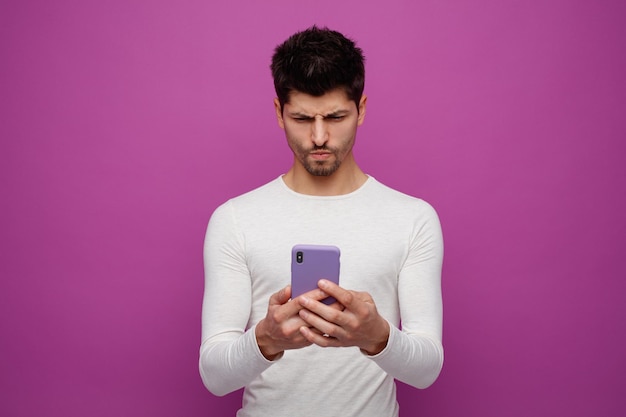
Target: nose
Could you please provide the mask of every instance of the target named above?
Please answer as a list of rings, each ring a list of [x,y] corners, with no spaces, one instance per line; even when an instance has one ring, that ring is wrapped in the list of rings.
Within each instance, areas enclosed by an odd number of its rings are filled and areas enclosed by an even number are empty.
[[[326,124],[322,117],[316,117],[312,124],[312,133],[311,131],[312,140],[318,147],[323,145],[327,142],[328,138],[328,132]]]

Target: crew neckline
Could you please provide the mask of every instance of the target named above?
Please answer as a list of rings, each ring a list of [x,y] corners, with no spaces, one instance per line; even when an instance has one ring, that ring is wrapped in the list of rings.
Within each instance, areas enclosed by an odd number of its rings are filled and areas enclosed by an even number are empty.
[[[314,199],[331,200],[342,199],[349,198],[355,195],[359,194],[370,184],[376,182],[375,178],[367,174],[365,174],[367,177],[366,181],[358,188],[350,193],[344,194],[325,196],[305,194],[297,192],[292,189],[288,187],[283,178],[285,174],[281,174],[276,180],[284,190],[293,195],[302,198]]]

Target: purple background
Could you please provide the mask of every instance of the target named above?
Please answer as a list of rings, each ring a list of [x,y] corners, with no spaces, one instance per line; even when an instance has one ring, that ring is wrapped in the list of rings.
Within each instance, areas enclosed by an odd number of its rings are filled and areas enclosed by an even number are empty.
[[[335,28],[358,40],[367,55],[368,116],[358,135],[356,155],[365,171],[390,186],[430,201],[440,212],[446,240],[444,282],[446,363],[440,379],[425,392],[400,386],[402,416],[618,416],[626,409],[625,388],[626,167],[626,3],[622,1],[327,1],[300,3],[289,1],[241,2],[117,0],[113,1],[21,1],[0,3],[0,234],[0,414],[4,416],[234,416],[241,393],[217,399],[203,388],[197,370],[203,281],[201,252],[206,222],[217,204],[285,173],[292,158],[274,118],[269,60],[274,46],[292,33],[315,23]]]

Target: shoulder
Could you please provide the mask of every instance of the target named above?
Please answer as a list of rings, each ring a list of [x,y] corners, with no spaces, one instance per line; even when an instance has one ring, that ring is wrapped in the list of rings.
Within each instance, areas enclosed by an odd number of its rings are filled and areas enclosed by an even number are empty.
[[[272,207],[280,196],[282,189],[280,177],[257,188],[230,199],[218,206],[213,212],[211,216],[211,221],[230,222],[234,222],[238,217],[250,215],[254,216],[266,207]]]
[[[374,203],[383,205],[387,210],[417,212],[423,215],[430,216],[437,216],[436,212],[433,206],[423,199],[407,194],[390,187],[378,181],[372,177],[370,177],[369,195],[374,199]]]
[[[246,204],[250,202],[254,202],[270,198],[271,198],[282,191],[281,182],[281,178],[279,177],[271,181],[252,190],[233,198],[228,201],[231,203],[237,205],[242,204]]]
[[[253,204],[257,204],[262,201],[266,200],[270,200],[280,193],[281,189],[280,182],[280,177],[273,180],[252,190],[239,195],[228,200],[220,205],[215,211],[222,211],[229,207],[234,208],[244,207]]]

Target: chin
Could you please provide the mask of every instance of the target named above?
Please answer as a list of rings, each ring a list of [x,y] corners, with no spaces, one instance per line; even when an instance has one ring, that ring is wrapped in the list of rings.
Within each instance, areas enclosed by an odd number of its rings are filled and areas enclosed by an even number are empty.
[[[330,176],[335,173],[338,169],[340,165],[338,164],[334,164],[329,166],[318,166],[306,165],[304,166],[307,172],[313,176],[322,177],[326,177]]]

